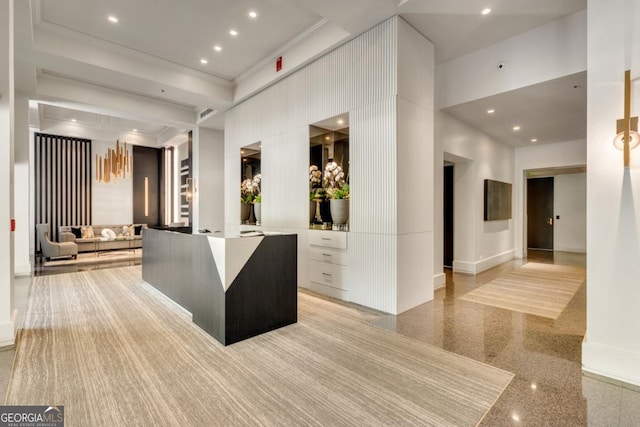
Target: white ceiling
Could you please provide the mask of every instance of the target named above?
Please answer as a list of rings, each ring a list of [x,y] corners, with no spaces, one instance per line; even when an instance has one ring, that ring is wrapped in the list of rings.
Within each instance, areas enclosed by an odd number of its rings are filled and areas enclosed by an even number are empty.
[[[294,1],[274,0],[191,0],[187,1],[165,0],[58,0],[42,2],[41,16],[42,22],[59,26],[191,68],[231,80],[294,37],[321,17]],[[109,14],[118,17],[119,21],[116,25],[107,20]],[[255,10],[259,17],[252,19],[247,15],[250,10]],[[239,32],[235,38],[229,34],[231,28]],[[214,51],[214,44],[223,48],[220,52]],[[199,59],[206,59],[210,62],[204,66]]]
[[[115,117],[78,110],[44,104],[40,104],[40,121],[44,120],[68,123],[76,123],[77,126],[84,126],[92,128],[102,128],[117,129],[124,132],[136,133],[156,137],[163,132],[167,131],[169,127],[161,125],[123,118]]]
[[[244,77],[259,64],[272,61],[286,47],[326,24],[342,28],[345,41],[392,15],[398,14],[434,43],[437,64],[447,61],[586,8],[586,0],[493,0],[482,3],[477,0],[291,0],[188,0],[30,0],[31,8],[23,21],[17,20],[17,61],[21,67],[16,73],[16,80],[20,90],[36,98],[40,87],[57,83],[84,82],[95,86],[90,93],[88,88],[82,94],[95,93],[109,100],[116,91],[164,102],[157,111],[145,111],[141,108],[120,112],[116,100],[108,105],[86,105],[91,114],[105,114],[109,119],[94,118],[96,122],[131,128],[134,124],[110,119],[118,116],[142,122],[134,125],[140,130],[148,126],[176,126],[176,122],[187,124],[187,119],[168,120],[162,113],[171,116],[167,106],[172,103],[181,115],[188,109],[194,118],[206,106],[222,111],[232,105],[234,88],[239,77]],[[573,96],[570,103],[556,90],[524,89],[448,109],[450,113],[507,143],[518,145],[523,142],[504,133],[503,126],[520,116],[528,119],[540,142],[563,139],[568,135],[578,135],[584,124],[577,118],[580,100]],[[82,109],[80,95],[66,91],[50,92],[42,99],[66,101],[76,109]],[[511,113],[509,117],[496,116],[489,120],[476,114],[488,101]],[[218,113],[206,125],[221,128],[224,122]],[[53,112],[56,107],[49,105],[47,115],[64,117],[69,111]],[[532,122],[552,118],[565,125],[550,125],[545,121]],[[491,7],[494,12],[485,16],[479,13],[485,7]],[[108,15],[116,15],[120,21],[116,24],[107,21]],[[256,20],[248,17],[249,9],[258,12]],[[26,2],[17,2],[18,14],[24,7]],[[239,32],[236,38],[228,33],[232,28]],[[220,53],[212,49],[216,43],[223,48]],[[208,59],[208,64],[200,64],[201,58]]]
[[[511,91],[451,107],[442,110],[486,134],[506,144],[516,147],[582,139],[586,137],[587,116],[586,112],[587,93],[586,89],[587,81],[586,72],[576,74]],[[513,126],[519,126],[520,130],[514,131]],[[487,112],[494,109],[492,115]],[[538,139],[534,143],[531,139]]]
[[[477,0],[409,0],[400,2],[399,12],[402,17],[432,42],[435,47],[436,63],[442,63],[530,30],[578,11],[586,9],[587,0],[489,0],[481,2]],[[492,8],[492,12],[486,16],[479,13],[486,7]]]

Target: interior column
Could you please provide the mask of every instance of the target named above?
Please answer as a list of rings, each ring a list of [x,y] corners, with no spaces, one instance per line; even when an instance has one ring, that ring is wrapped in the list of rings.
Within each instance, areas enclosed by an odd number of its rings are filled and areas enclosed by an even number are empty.
[[[13,280],[14,274],[13,233],[10,226],[13,215],[13,101],[14,94],[13,71],[14,60],[13,55],[13,0],[0,2],[0,59],[0,112],[0,347],[14,344],[13,299]]]

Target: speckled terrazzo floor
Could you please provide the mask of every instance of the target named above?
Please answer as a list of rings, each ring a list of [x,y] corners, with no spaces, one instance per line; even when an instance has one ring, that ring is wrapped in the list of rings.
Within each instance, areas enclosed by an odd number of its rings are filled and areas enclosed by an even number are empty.
[[[581,370],[581,348],[586,324],[586,290],[583,284],[559,317],[555,320],[462,300],[458,297],[522,265],[523,260],[514,260],[476,276],[447,273],[447,287],[436,292],[435,300],[417,307],[398,316],[389,316],[377,321],[377,325],[514,373],[515,377],[481,423],[484,426],[640,426],[640,391],[634,387],[584,375]],[[528,261],[579,266],[585,266],[585,254],[530,251]]]

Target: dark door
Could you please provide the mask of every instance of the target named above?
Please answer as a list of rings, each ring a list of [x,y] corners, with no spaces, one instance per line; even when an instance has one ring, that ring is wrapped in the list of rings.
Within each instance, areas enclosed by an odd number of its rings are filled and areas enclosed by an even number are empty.
[[[443,258],[443,265],[450,268],[452,267],[453,259],[453,236],[454,230],[453,226],[454,208],[453,197],[454,165],[448,165],[444,167],[444,180],[443,215],[444,231],[443,235],[444,239]]]
[[[553,250],[553,233],[554,193],[554,177],[548,177],[546,178],[532,178],[527,180],[527,218],[528,216],[527,230],[528,248],[533,249]]]
[[[160,224],[161,177],[162,165],[162,154],[161,150],[155,148],[139,146],[133,146],[133,222],[137,224],[146,224],[150,226],[154,226]]]

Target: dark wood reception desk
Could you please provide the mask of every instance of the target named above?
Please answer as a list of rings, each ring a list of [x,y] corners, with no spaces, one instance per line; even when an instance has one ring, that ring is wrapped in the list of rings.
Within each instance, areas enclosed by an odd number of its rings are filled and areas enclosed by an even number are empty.
[[[277,328],[297,322],[297,234],[262,235],[242,238],[238,235],[208,234],[187,234],[161,230],[147,229],[143,235],[142,275],[144,280],[190,312],[194,322],[224,345],[228,345]]]

